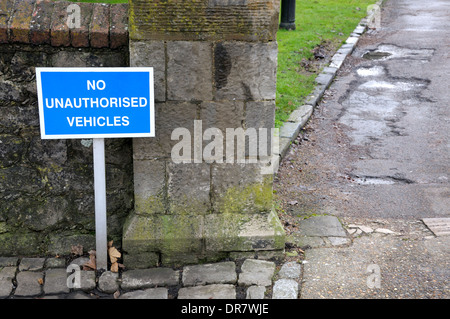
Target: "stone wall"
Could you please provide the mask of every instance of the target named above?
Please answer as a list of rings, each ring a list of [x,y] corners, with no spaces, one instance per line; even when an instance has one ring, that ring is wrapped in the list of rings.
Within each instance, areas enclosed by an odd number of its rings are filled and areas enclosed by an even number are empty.
[[[108,67],[129,65],[127,19],[127,5],[79,4],[81,9],[81,28],[69,28],[67,24],[67,6],[72,3],[43,0],[1,0],[0,5],[0,256],[14,255],[69,254],[71,245],[81,244],[87,250],[95,247],[95,235],[92,140],[41,140],[35,78],[35,67]],[[134,208],[132,149],[132,139],[108,139],[106,143],[108,222],[108,236],[120,245],[124,220]]]

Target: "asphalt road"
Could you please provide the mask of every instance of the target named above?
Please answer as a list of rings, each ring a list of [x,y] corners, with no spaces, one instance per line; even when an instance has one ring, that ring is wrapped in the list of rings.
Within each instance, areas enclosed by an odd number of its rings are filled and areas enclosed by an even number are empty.
[[[338,217],[346,228],[352,224],[388,229],[395,234],[368,233],[353,237],[350,245],[333,248],[315,248],[306,250],[300,298],[450,298],[450,236],[436,236],[422,222],[422,218],[450,218],[450,56],[450,2],[446,0],[387,0],[383,6],[380,27],[362,36],[356,49],[346,62],[315,112],[299,145],[293,147],[280,168],[275,188],[283,202],[298,201],[295,206],[285,206],[292,223],[311,214],[330,214]]]

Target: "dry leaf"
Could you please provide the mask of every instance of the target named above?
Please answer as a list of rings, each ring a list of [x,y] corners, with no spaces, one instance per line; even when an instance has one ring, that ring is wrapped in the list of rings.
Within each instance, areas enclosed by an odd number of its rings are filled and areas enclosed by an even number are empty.
[[[113,294],[114,298],[115,299],[119,298],[120,294],[120,291],[118,290]]]
[[[38,281],[39,284],[42,285],[43,285],[44,281],[43,282],[43,278],[39,278]]]
[[[121,253],[114,247],[110,247],[108,250],[109,255],[111,263],[113,264],[117,262],[117,259],[121,257]]]
[[[92,250],[90,251],[89,252],[90,256],[89,257],[89,261],[83,265],[83,270],[96,270],[96,252]]]
[[[111,265],[110,271],[114,273],[117,273],[118,271],[118,263],[116,262],[112,264]]]
[[[77,256],[79,256],[83,255],[83,246],[79,244],[80,245],[72,246],[71,247],[71,253]]]

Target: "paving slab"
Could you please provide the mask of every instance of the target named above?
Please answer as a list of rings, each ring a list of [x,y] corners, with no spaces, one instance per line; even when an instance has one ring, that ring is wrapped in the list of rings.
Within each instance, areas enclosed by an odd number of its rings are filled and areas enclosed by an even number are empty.
[[[303,220],[299,221],[298,225],[299,231],[295,233],[300,236],[321,237],[345,237],[348,235],[337,217],[328,215],[323,215],[321,216],[313,216]]]

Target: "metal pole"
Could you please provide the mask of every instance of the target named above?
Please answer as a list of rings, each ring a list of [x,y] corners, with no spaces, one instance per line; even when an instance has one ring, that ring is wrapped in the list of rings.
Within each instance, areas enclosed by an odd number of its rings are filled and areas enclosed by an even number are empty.
[[[93,138],[94,179],[95,201],[95,214],[96,236],[96,265],[97,271],[102,270],[107,270],[107,227],[106,204],[106,185],[105,162],[105,155],[104,138]]]
[[[281,7],[281,19],[280,28],[288,30],[294,30],[296,29],[295,22],[295,10],[296,0],[282,0]]]

